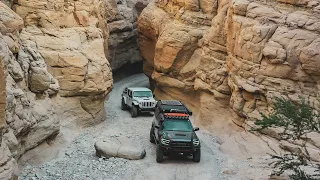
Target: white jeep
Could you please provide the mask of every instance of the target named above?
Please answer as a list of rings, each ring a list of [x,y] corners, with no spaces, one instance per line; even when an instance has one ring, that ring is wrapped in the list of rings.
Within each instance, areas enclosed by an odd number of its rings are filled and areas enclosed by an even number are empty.
[[[150,89],[146,88],[134,87],[136,88],[125,88],[121,96],[121,110],[125,110],[129,108],[131,109],[131,116],[133,117],[137,117],[139,112],[153,112],[155,108],[156,102],[153,95],[152,91]]]

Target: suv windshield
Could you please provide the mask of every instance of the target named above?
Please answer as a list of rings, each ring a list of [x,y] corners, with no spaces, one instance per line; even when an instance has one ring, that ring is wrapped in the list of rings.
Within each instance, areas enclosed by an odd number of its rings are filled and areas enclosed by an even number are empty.
[[[133,94],[134,97],[152,97],[153,96],[151,91],[134,91]]]
[[[193,130],[191,122],[188,120],[173,120],[169,119],[171,120],[165,120],[163,123],[163,129],[167,131],[181,131],[192,132]]]

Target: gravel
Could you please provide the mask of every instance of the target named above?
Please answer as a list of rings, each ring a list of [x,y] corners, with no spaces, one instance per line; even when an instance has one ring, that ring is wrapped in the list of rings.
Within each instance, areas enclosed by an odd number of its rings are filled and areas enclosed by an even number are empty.
[[[98,125],[86,129],[67,146],[60,151],[64,151],[64,155],[39,166],[28,166],[24,168],[20,175],[20,179],[42,179],[46,180],[57,179],[112,179],[116,180],[131,179],[147,180],[152,179],[175,179],[179,180],[192,179],[228,179],[234,174],[232,169],[226,169],[227,158],[219,150],[220,139],[212,135],[201,130],[197,133],[202,142],[202,158],[200,163],[195,163],[190,159],[171,158],[160,164],[157,163],[155,156],[156,151],[155,145],[149,142],[149,129],[151,126],[152,118],[152,114],[145,114],[136,118],[131,118],[130,113],[120,109],[120,96],[123,89],[127,86],[147,86],[148,78],[142,74],[138,74],[126,78],[116,83],[112,92],[105,102],[107,117],[105,121]],[[146,157],[141,160],[127,160],[119,158],[100,158],[95,155],[94,143],[99,140],[112,137],[118,137],[125,136],[143,147],[146,151]]]

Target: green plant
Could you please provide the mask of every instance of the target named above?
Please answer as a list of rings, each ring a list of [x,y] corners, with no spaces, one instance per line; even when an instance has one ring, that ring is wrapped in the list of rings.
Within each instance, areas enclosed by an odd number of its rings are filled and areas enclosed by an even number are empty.
[[[274,104],[273,111],[268,115],[261,113],[262,119],[256,119],[255,124],[257,127],[252,129],[252,131],[261,131],[267,128],[282,128],[283,130],[279,135],[282,140],[292,140],[290,141],[300,140],[304,141],[302,147],[305,151],[305,153],[299,152],[289,154],[285,154],[281,156],[271,155],[272,159],[276,159],[273,164],[275,168],[271,175],[279,175],[283,174],[287,170],[291,171],[290,179],[295,180],[312,180],[319,179],[314,176],[307,173],[300,167],[307,166],[317,167],[318,171],[320,167],[310,161],[309,154],[305,146],[306,142],[306,135],[311,132],[320,132],[320,117],[319,113],[309,106],[309,104],[302,98],[300,98],[301,102],[296,104],[291,101],[287,99],[281,98],[277,98]]]
[[[281,98],[277,98],[274,104],[274,111],[269,115],[261,113],[262,119],[260,120],[256,119],[255,124],[259,127],[252,130],[256,131],[260,131],[266,128],[275,127],[279,127],[283,128],[283,132],[278,135],[284,140],[298,140],[304,137],[307,133],[314,132],[320,132],[320,115],[312,108],[308,104],[303,98],[299,98],[301,99],[301,104],[296,104],[291,101],[287,99]]]
[[[295,180],[319,180],[319,178],[316,178],[317,174],[311,175],[305,172],[301,167],[308,166],[314,167],[320,169],[317,165],[310,163],[309,159],[304,156],[299,155],[295,154],[284,154],[283,156],[271,155],[272,159],[276,159],[273,163],[275,169],[272,173],[271,175],[276,175],[278,176],[282,174],[287,170],[291,170],[293,172],[290,176],[289,174],[290,179]]]

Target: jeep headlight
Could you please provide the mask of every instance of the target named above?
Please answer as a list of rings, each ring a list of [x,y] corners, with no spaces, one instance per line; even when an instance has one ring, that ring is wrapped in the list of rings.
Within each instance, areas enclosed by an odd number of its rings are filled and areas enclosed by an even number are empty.
[[[195,146],[199,146],[200,142],[198,139],[194,139],[193,142],[194,147]]]
[[[161,144],[165,145],[169,145],[170,144],[170,140],[163,138],[161,138]]]

